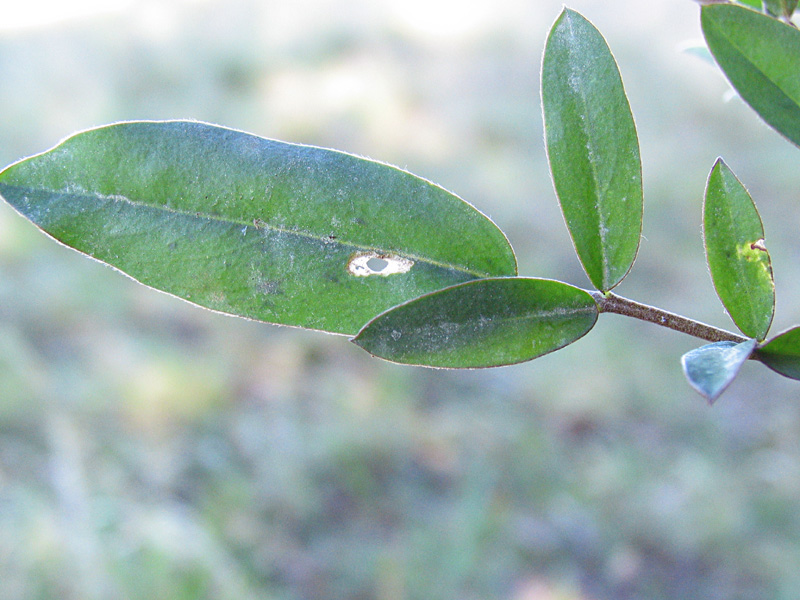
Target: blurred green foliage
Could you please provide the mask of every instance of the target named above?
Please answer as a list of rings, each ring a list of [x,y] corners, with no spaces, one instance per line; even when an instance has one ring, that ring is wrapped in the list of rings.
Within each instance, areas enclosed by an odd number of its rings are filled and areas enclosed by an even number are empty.
[[[401,367],[370,359],[342,338],[226,318],[161,295],[49,241],[4,204],[0,209],[0,597],[14,599],[494,599],[795,599],[800,591],[800,408],[797,385],[751,365],[712,410],[683,381],[677,359],[695,340],[615,317],[574,346],[524,365],[488,371],[450,372]],[[123,119],[198,118],[290,141],[330,146],[399,164],[452,190],[488,213],[508,234],[520,257],[520,273],[587,284],[569,243],[547,175],[536,86],[545,33],[562,6],[549,0],[528,6],[504,0],[456,28],[431,20],[446,3],[340,1],[147,3],[116,15],[0,34],[0,163],[45,149],[77,129]],[[676,51],[677,44],[699,36],[697,5],[666,0],[605,4],[582,0],[572,4],[603,30],[619,62],[640,135],[645,185],[645,223],[639,260],[620,293],[728,328],[705,267],[700,229],[702,190],[709,168],[720,154],[746,184],[760,208],[775,269],[778,300],[774,332],[800,319],[800,211],[796,211],[798,152],[736,100],[723,102],[728,84],[711,66]],[[479,9],[461,6],[452,19]]]

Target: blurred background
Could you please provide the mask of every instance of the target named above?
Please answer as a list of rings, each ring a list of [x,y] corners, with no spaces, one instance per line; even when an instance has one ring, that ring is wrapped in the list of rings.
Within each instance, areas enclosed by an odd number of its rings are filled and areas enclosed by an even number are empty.
[[[4,204],[0,206],[0,597],[7,599],[423,600],[796,599],[800,589],[800,385],[750,363],[713,408],[685,384],[678,359],[699,341],[615,315],[603,316],[592,334],[567,349],[523,365],[483,371],[435,371],[381,363],[339,337],[223,317],[156,292],[49,240]],[[515,245],[522,275],[556,278],[587,287],[552,192],[543,148],[538,79],[546,33],[561,9],[561,0],[339,0],[121,0],[54,2],[31,0],[4,7],[0,30],[0,165],[44,150],[76,130],[120,120],[187,118],[204,120],[283,140],[332,147],[400,165],[455,192],[492,217]],[[727,93],[728,86],[717,69],[680,49],[700,37],[697,4],[688,0],[574,0],[570,3],[601,29],[618,59],[641,137],[645,187],[645,222],[639,259],[618,293],[730,329],[704,264],[700,209],[707,173],[720,154],[749,188],[761,210],[776,275],[778,303],[773,333],[800,322],[800,215],[797,189],[799,152]]]

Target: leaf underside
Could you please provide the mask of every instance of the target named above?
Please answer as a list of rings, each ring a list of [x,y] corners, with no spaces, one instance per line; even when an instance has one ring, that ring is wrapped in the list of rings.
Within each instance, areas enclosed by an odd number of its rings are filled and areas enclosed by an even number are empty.
[[[691,386],[702,395],[711,403],[715,401],[735,378],[742,366],[751,355],[756,345],[756,340],[752,339],[739,343],[726,341],[709,344],[688,352],[682,356],[681,362],[686,376]]]
[[[389,310],[368,323],[353,340],[356,344],[378,357],[394,362],[444,368],[474,368],[500,366],[526,361],[561,348],[585,335],[594,325],[598,312],[596,303],[587,292],[558,281],[528,278],[493,278],[468,282],[426,295]]]
[[[392,166],[332,150],[284,143],[196,121],[124,122],[79,133],[47,152],[19,162],[0,172],[0,195],[16,210],[58,241],[115,267],[144,284],[214,310],[258,320],[352,335],[375,314],[419,295],[476,278],[516,275],[515,256],[503,233],[474,207],[438,186]]]
[[[593,285],[599,290],[608,291],[619,283],[629,271],[637,254],[642,226],[643,199],[640,154],[636,129],[617,65],[603,37],[592,24],[575,11],[564,9],[550,30],[543,58],[541,87],[547,151],[554,186],[577,253]]]
[[[800,76],[800,32],[794,27],[777,19],[745,7],[728,4],[710,4],[701,9],[701,20],[703,32],[710,51],[734,88],[745,102],[767,123],[796,145],[800,145]]]
[[[709,175],[705,196],[703,211],[704,235],[708,265],[718,295],[735,323],[746,336],[760,340],[765,338],[773,318],[775,299],[774,283],[770,257],[765,245],[762,221],[754,203],[746,189],[722,160],[718,159]]]

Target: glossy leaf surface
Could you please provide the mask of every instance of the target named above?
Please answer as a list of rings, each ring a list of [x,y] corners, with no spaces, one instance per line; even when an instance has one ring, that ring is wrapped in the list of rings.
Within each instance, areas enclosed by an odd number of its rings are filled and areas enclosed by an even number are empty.
[[[769,16],[744,7],[728,4],[714,4],[703,7],[701,13],[702,28],[707,43],[718,64],[740,96],[772,127],[796,144],[800,145],[800,42],[800,32],[795,27]]]
[[[238,131],[196,122],[126,122],[76,134],[50,151],[10,166],[0,174],[0,195],[18,211],[58,241],[116,267],[142,283],[214,310],[259,320],[353,335],[373,316],[390,307],[427,292],[480,277],[516,274],[515,256],[502,232],[478,210],[440,187],[394,167],[336,151],[269,140]]]
[[[751,339],[740,343],[726,341],[713,343],[701,347],[684,354],[681,360],[684,372],[691,386],[712,403],[713,403],[735,378],[741,367],[751,355],[756,345],[756,340]]]
[[[604,292],[617,285],[629,271],[637,254],[641,234],[643,198],[639,146],[633,118],[616,63],[604,39],[591,23],[575,11],[564,9],[550,31],[544,53],[541,84],[547,152],[555,189],[578,255],[593,285]]]
[[[704,205],[704,235],[708,264],[714,285],[719,296],[734,322],[746,336],[761,340],[765,338],[773,318],[775,299],[774,283],[770,257],[764,242],[764,231],[760,216],[748,192],[724,162],[718,158],[709,176],[706,189]]]
[[[587,292],[558,281],[527,278],[494,278],[475,281],[455,286],[426,295],[389,310],[366,325],[353,341],[372,354],[394,362],[445,368],[472,368],[498,366],[526,361],[563,347],[585,335],[594,325],[598,312],[595,301]]]
[[[758,349],[757,354],[759,359],[771,369],[787,377],[800,380],[800,327],[796,327],[778,335]]]

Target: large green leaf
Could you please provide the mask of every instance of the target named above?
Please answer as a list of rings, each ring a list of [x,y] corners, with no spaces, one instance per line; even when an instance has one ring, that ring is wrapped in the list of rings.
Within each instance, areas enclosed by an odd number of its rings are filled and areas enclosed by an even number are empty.
[[[773,317],[775,301],[775,291],[770,256],[764,244],[764,231],[761,219],[754,203],[746,189],[722,160],[718,159],[710,173],[706,189],[704,205],[704,236],[708,263],[713,282],[719,296],[734,322],[746,336],[761,340],[765,338]]]
[[[773,370],[787,377],[800,380],[800,327],[796,327],[778,335],[758,349],[756,353],[759,360]]]
[[[755,348],[756,340],[751,339],[740,343],[725,341],[708,344],[684,354],[681,360],[685,374],[690,384],[712,404],[734,379]]]
[[[58,241],[120,269],[142,283],[215,310],[260,320],[353,335],[373,316],[390,307],[430,291],[480,277],[516,275],[515,257],[503,233],[479,211],[440,187],[394,167],[336,151],[269,140],[240,132],[195,121],[121,123],[80,133],[47,152],[12,165],[0,174],[0,195],[26,217]]]
[[[640,155],[635,125],[616,63],[602,35],[583,17],[575,11],[564,9],[550,31],[544,53],[541,82],[546,144],[554,186],[577,253],[593,285],[604,292],[621,282],[630,269],[637,254],[642,226],[643,199]]]
[[[596,303],[587,292],[558,281],[526,278],[491,278],[461,284],[420,297],[385,312],[366,325],[353,341],[372,354],[394,362],[445,368],[473,368],[506,365],[529,360],[563,347],[585,335],[594,325],[598,312]]]
[[[794,27],[777,19],[745,7],[728,4],[715,4],[702,7],[701,14],[702,29],[709,48],[720,67],[738,93],[767,123],[794,143],[800,146],[800,32]]]

